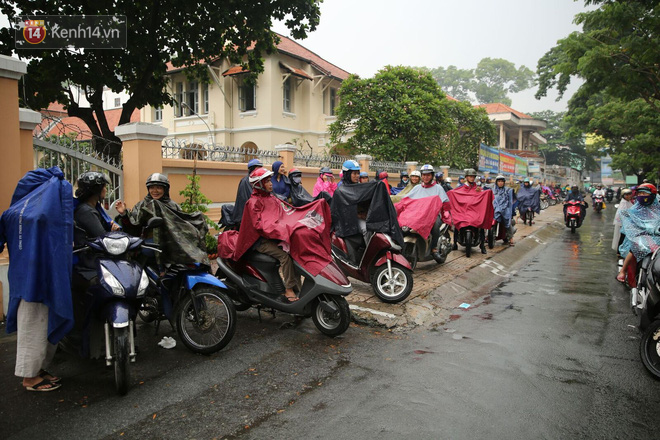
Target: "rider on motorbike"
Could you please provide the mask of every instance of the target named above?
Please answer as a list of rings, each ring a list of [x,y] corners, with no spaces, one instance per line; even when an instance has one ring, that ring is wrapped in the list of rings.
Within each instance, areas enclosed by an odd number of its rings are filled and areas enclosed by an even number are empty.
[[[409,181],[409,175],[407,171],[401,171],[400,176],[400,181],[397,185],[398,188],[404,188],[408,185]]]
[[[598,184],[596,190],[592,193],[591,198],[592,196],[592,201],[594,201],[594,210],[596,206],[596,204],[595,199],[601,197],[599,198],[604,199],[606,194],[602,184]]]
[[[515,234],[516,230],[513,219],[513,204],[514,198],[513,189],[505,187],[506,178],[502,175],[498,175],[495,180],[495,186],[492,191],[494,196],[493,202],[494,208],[494,218],[497,222],[502,224],[506,229],[506,238],[504,239],[504,243],[513,246],[513,235]]]
[[[564,209],[563,207],[564,215],[564,221],[566,221],[567,206],[567,202],[572,201],[578,201],[582,203],[580,210],[580,222],[578,226],[581,224],[586,214],[586,209],[587,205],[582,195],[579,190],[578,186],[573,185],[568,193],[566,198],[564,202]]]
[[[319,176],[315,185],[313,189],[313,195],[314,197],[318,196],[321,192],[325,192],[332,196],[337,188],[337,185],[334,181],[334,176],[331,169],[328,166],[320,168],[319,172]]]
[[[231,224],[239,226],[241,221],[245,204],[250,197],[252,190],[249,183],[249,176],[255,169],[263,167],[262,162],[258,159],[252,159],[247,164],[248,171],[247,175],[241,179],[238,186],[233,209],[231,216]]]
[[[396,203],[400,201],[404,197],[415,187],[420,184],[421,179],[421,175],[420,171],[416,170],[410,173],[410,179],[408,185],[396,194],[391,196],[392,203]]]
[[[465,181],[463,185],[459,185],[459,187],[466,187],[469,191],[479,192],[483,190],[480,186],[477,185],[476,180],[477,173],[474,169],[470,168],[465,170]],[[480,241],[480,248],[482,255],[487,253],[485,245],[485,233],[484,229],[479,229]],[[454,243],[453,250],[458,250],[458,230],[454,230]]]
[[[518,202],[518,209],[523,220],[523,223],[527,224],[527,217],[522,215],[530,211],[538,213],[540,212],[540,191],[532,187],[532,181],[528,178],[523,179],[523,186],[520,187],[516,195]],[[530,218],[528,223],[531,225],[535,222]]]
[[[360,172],[359,177],[359,183],[367,183],[369,180],[369,176],[367,172]]]

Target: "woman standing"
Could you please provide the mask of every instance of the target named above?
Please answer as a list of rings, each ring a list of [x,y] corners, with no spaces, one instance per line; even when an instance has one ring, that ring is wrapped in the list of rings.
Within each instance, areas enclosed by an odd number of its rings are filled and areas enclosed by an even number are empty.
[[[286,169],[281,161],[275,161],[272,166],[273,175],[272,175],[271,179],[273,186],[273,193],[285,200],[289,199],[291,189],[289,180],[286,175],[287,170]]]

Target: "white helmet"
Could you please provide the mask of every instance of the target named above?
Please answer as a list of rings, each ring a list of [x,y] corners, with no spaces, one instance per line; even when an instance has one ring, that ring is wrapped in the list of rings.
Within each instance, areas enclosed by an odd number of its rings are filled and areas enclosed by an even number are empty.
[[[420,169],[420,172],[423,174],[430,173],[434,173],[434,169],[432,165],[428,164],[424,164]]]
[[[453,182],[452,181],[451,177],[448,177],[444,179],[445,181],[445,182],[449,183]]]
[[[420,178],[421,178],[421,173],[419,172],[421,171],[415,170],[410,173],[410,177],[416,176]]]

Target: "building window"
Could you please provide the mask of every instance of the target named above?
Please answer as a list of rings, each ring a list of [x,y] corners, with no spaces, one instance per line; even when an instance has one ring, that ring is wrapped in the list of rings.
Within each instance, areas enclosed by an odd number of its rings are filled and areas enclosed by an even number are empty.
[[[154,110],[154,121],[162,121],[162,107],[156,107]]]
[[[204,114],[208,114],[209,110],[209,84],[205,83],[203,87],[203,104],[202,108]]]
[[[256,110],[256,85],[243,83],[239,85],[239,110],[242,112]]]
[[[283,84],[283,111],[291,113],[292,111],[292,89],[291,84],[292,80],[290,76]]]
[[[336,98],[336,93],[337,89],[333,88],[329,88],[329,115],[334,116],[335,116]]]
[[[121,99],[117,97],[117,98],[114,99],[114,106],[115,108],[119,108],[121,105]]]
[[[179,82],[176,83],[175,102],[175,117],[179,117],[183,116],[183,107],[182,105],[185,101],[185,96],[183,87],[183,83]]]
[[[191,116],[197,114],[199,111],[198,105],[199,101],[199,88],[197,82],[189,82],[186,92],[186,102],[187,106],[186,111],[186,115]]]

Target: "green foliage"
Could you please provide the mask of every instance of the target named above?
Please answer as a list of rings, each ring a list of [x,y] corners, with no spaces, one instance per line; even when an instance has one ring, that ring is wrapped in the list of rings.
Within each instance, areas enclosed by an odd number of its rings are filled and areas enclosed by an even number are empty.
[[[201,176],[195,174],[187,176],[190,183],[178,193],[186,198],[181,204],[182,211],[187,213],[202,212],[209,228],[217,229],[220,227],[205,214],[208,210],[207,205],[213,202],[201,192],[199,185],[200,177]],[[212,234],[206,234],[205,238],[206,250],[208,254],[213,254],[217,253],[217,240]]]
[[[444,92],[458,100],[469,102],[471,99],[469,93],[473,89],[474,71],[470,69],[460,69],[455,66],[451,65],[445,68],[441,66],[430,70],[431,74],[441,87]]]
[[[575,23],[583,25],[583,32],[575,32],[563,39],[540,59],[538,64],[539,88],[536,94],[537,98],[544,97],[549,89],[556,88],[562,96],[573,77],[577,77],[585,81],[569,102],[569,110],[564,120],[572,133],[593,133],[602,137],[602,141],[595,147],[607,149],[613,159],[612,166],[628,174],[649,175],[656,179],[660,176],[660,162],[657,146],[660,142],[660,33],[660,2],[656,0],[607,1],[593,0],[585,3],[599,5],[598,9],[576,15]]]
[[[173,98],[167,88],[166,63],[171,62],[174,67],[187,67],[186,71],[189,76],[208,82],[207,64],[218,58],[244,64],[255,75],[263,71],[263,54],[274,50],[277,37],[271,30],[273,19],[284,20],[294,38],[301,39],[318,26],[320,14],[319,2],[315,0],[282,0],[265,2],[235,1],[192,2],[184,0],[105,1],[61,0],[38,1],[30,0],[0,0],[0,10],[13,23],[18,15],[124,15],[128,17],[127,48],[120,50],[20,50],[18,56],[29,61],[27,74],[24,78],[23,106],[35,109],[45,108],[54,100],[66,106],[69,115],[81,117],[94,135],[118,142],[106,121],[102,98],[104,85],[116,92],[125,91],[131,96],[123,106],[119,124],[128,123],[134,110],[149,105],[156,107],[173,103]],[[15,55],[13,28],[2,28],[0,32],[0,54]],[[90,103],[90,108],[81,108],[75,102],[69,84],[80,85]],[[111,154],[118,156],[120,147],[111,143]]]
[[[333,142],[340,142],[351,130],[355,135],[343,141],[342,148],[353,154],[360,153],[369,154],[380,160],[432,162],[459,167],[475,166],[478,161],[478,148],[481,142],[495,143],[497,132],[483,109],[475,109],[467,103],[448,100],[428,70],[400,66],[396,67],[388,66],[369,79],[362,79],[352,76],[343,83],[339,93],[341,100],[337,110],[337,120],[331,125],[330,130]]]
[[[524,66],[520,66],[517,70],[514,64],[509,61],[499,58],[483,58],[478,64],[475,70],[475,77],[473,90],[479,104],[498,102],[511,106],[511,101],[506,94],[519,92],[534,86],[534,72]]]

